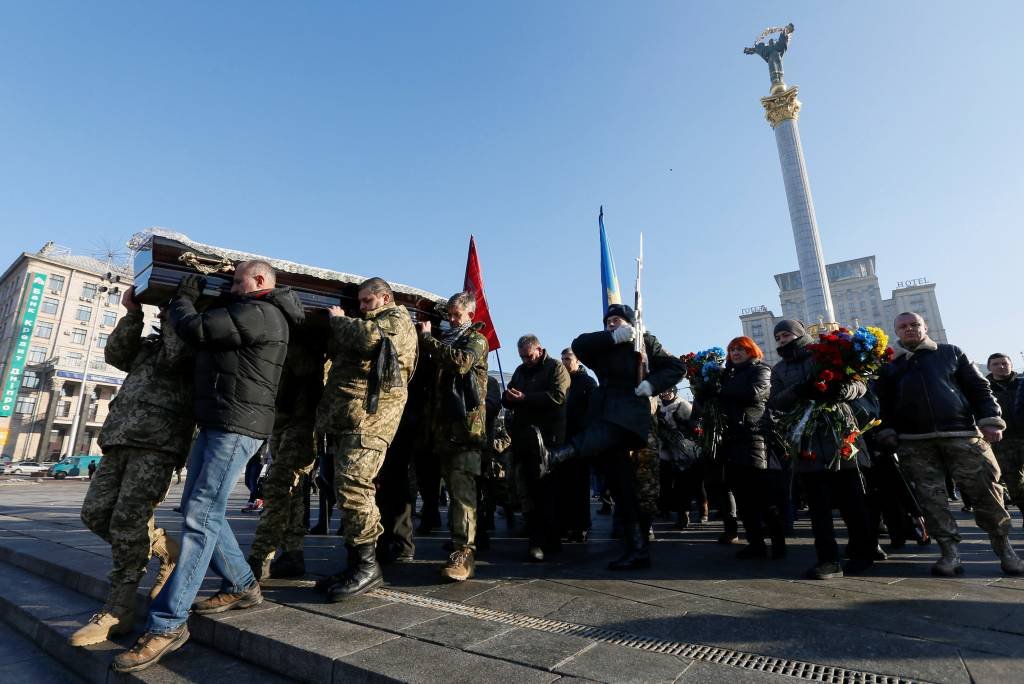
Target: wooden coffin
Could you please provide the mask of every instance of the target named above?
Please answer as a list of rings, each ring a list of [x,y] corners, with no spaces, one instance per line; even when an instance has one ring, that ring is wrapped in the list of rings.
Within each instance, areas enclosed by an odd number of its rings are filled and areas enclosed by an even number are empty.
[[[202,274],[206,279],[206,287],[200,300],[200,306],[230,291],[235,265],[249,259],[263,259],[275,265],[278,286],[288,286],[296,292],[312,321],[322,320],[323,309],[337,305],[352,313],[358,311],[358,284],[364,277],[301,265],[199,244],[154,233],[151,238],[134,245],[138,250],[134,263],[136,298],[144,304],[161,305],[172,299],[180,279],[187,274]],[[396,302],[407,307],[414,320],[440,320],[439,307],[446,301],[444,297],[408,286],[392,283]]]

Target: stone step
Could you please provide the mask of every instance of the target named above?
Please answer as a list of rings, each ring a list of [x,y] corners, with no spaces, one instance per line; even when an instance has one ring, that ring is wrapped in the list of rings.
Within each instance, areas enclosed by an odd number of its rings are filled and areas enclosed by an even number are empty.
[[[193,647],[209,647],[269,677],[270,672],[287,679],[309,682],[391,681],[436,681],[443,678],[451,682],[488,680],[547,683],[561,678],[562,674],[543,667],[532,667],[510,662],[506,654],[494,657],[471,653],[444,639],[417,633],[418,624],[445,617],[439,612],[391,603],[366,595],[338,604],[325,604],[309,588],[278,589],[281,596],[299,595],[298,608],[268,600],[256,608],[210,616],[192,615],[188,623],[192,638],[179,654],[188,655]],[[63,621],[53,627],[47,645],[70,656],[76,651],[66,644],[67,637],[90,617],[105,599],[109,585],[105,577],[110,562],[106,557],[37,538],[18,535],[0,537],[0,560],[12,571],[63,592],[53,601],[37,600],[39,610],[66,602],[74,611],[55,609]],[[106,653],[102,670],[120,647],[109,643],[92,648]],[[143,588],[137,595],[137,615],[144,616],[148,601]],[[176,653],[158,665],[172,667],[182,658]],[[475,620],[469,627],[474,634],[491,626]]]
[[[189,643],[188,658],[170,658],[141,672],[124,674],[114,672],[109,668],[113,657],[133,642],[130,636],[88,647],[76,648],[67,643],[70,635],[82,625],[102,606],[102,602],[5,562],[0,562],[0,613],[2,620],[49,656],[74,673],[81,681],[99,684],[122,682],[142,682],[161,684],[176,682],[207,681],[235,678],[239,681],[256,681],[276,684],[294,680],[272,674],[243,661],[199,644]],[[17,678],[5,681],[36,681],[35,675],[14,663],[12,667]]]

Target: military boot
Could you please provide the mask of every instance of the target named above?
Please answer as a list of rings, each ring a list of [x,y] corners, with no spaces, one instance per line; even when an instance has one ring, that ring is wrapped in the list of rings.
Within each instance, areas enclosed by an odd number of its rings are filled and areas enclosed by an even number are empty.
[[[160,535],[152,544],[152,553],[159,558],[160,565],[154,583],[149,592],[149,599],[155,599],[171,575],[176,565],[180,549],[178,542],[167,534],[165,530],[159,529]]]
[[[447,563],[442,569],[441,575],[446,578],[455,581],[465,581],[472,577],[475,571],[475,551],[467,546],[456,550],[450,555]]]
[[[635,523],[624,526],[623,535],[623,554],[608,565],[608,570],[623,571],[650,568],[649,543],[646,539],[646,529],[642,534]]]
[[[540,477],[545,477],[555,468],[560,464],[575,457],[577,453],[575,449],[571,444],[567,444],[549,449],[545,444],[539,428],[534,425],[533,430],[539,456],[539,465]]]
[[[1016,554],[1010,543],[1007,535],[990,535],[990,539],[992,544],[993,549],[999,558],[1002,571],[1008,575],[1020,575],[1024,574],[1024,562]]]
[[[257,556],[250,555],[247,561],[257,582],[261,582],[271,576],[271,565],[274,554],[272,553],[261,558]]]
[[[333,602],[338,602],[371,590],[383,584],[383,578],[380,566],[376,558],[376,546],[374,542],[354,546],[354,563],[341,581],[328,589],[328,601]]]
[[[287,551],[276,557],[270,562],[269,569],[269,577],[275,579],[291,579],[300,578],[305,575],[304,553],[302,549],[296,551]]]
[[[931,575],[946,577],[952,577],[958,575],[962,575],[964,571],[961,561],[957,542],[950,539],[940,539],[938,542],[942,555],[940,559],[931,567]]]
[[[70,645],[75,646],[84,646],[100,643],[114,636],[131,633],[133,627],[135,612],[135,596],[138,586],[137,582],[112,585],[106,603],[99,613],[94,614],[87,623],[70,637]]]
[[[336,573],[320,579],[315,582],[313,589],[319,593],[328,593],[332,587],[344,581],[352,571],[356,564],[356,552],[354,546],[346,543],[345,546],[347,554],[346,565]]]

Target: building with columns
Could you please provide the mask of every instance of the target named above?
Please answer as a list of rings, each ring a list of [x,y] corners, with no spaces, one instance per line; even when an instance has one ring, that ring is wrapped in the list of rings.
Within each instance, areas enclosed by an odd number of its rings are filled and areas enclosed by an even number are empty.
[[[38,252],[24,252],[0,275],[0,378],[4,381],[0,403],[0,448],[5,460],[58,460],[61,455],[100,453],[96,442],[111,399],[115,396],[126,374],[104,362],[103,347],[125,309],[119,303],[124,290],[132,284],[132,272],[124,265],[75,254],[48,241]],[[156,323],[156,310],[146,306],[147,324]]]

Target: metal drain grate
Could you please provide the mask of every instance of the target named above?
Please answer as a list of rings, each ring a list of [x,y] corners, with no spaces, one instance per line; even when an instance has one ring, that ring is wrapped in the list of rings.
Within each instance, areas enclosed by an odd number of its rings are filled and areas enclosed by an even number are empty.
[[[576,636],[599,642],[624,646],[650,652],[669,654],[689,659],[828,684],[926,684],[922,680],[854,670],[743,652],[725,648],[643,637],[629,633],[468,605],[389,589],[375,589],[372,594],[388,600],[483,620],[551,633]]]

